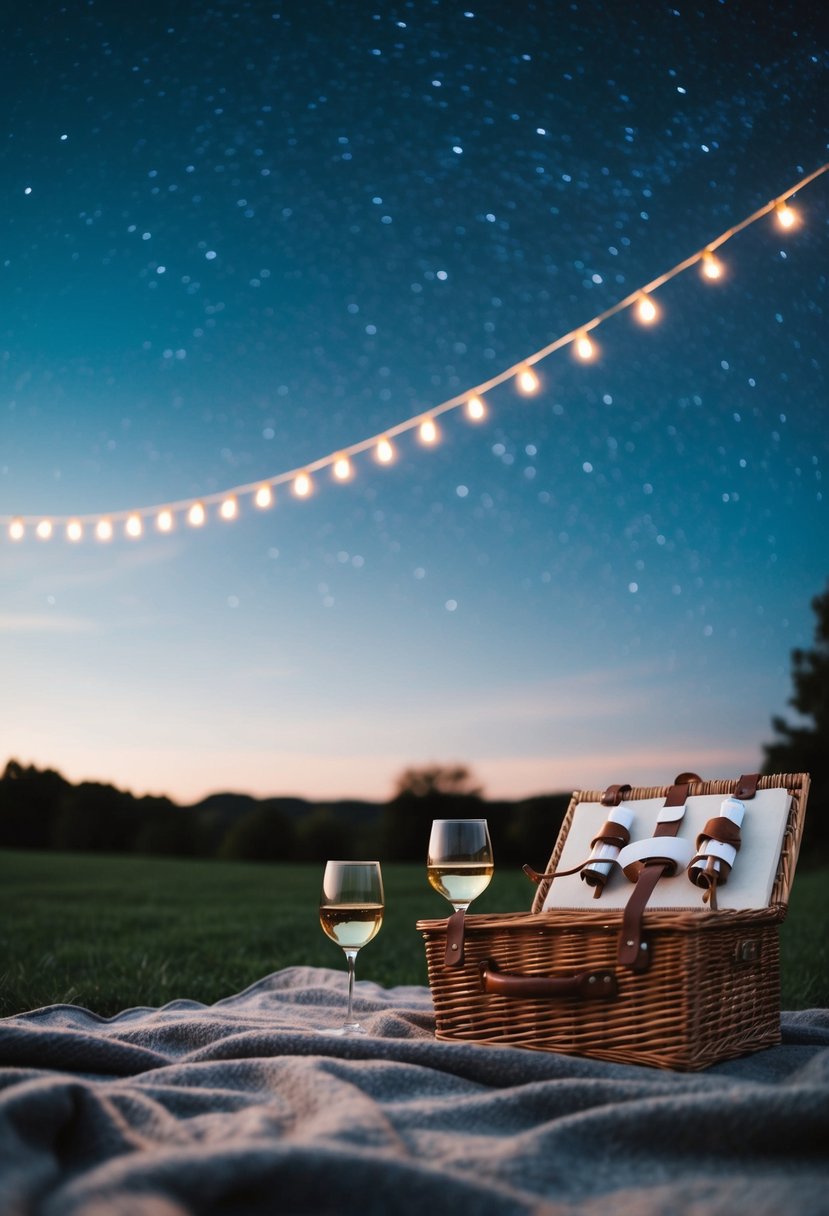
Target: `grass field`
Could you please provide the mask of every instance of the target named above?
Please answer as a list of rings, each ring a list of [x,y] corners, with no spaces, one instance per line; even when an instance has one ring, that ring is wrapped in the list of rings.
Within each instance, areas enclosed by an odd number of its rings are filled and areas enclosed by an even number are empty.
[[[106,1016],[133,1005],[159,1005],[180,996],[209,1003],[238,991],[269,972],[298,963],[343,968],[343,953],[323,935],[316,915],[322,866],[276,865],[0,851],[0,1017],[59,1001],[80,1004]],[[414,926],[418,918],[445,916],[448,905],[427,886],[424,865],[384,865],[387,913],[380,936],[359,956],[358,975],[385,985],[426,983],[423,941]],[[783,1009],[829,1006],[826,926],[829,909],[829,872],[825,869],[798,874],[788,917],[781,929]],[[473,909],[482,912],[528,910],[534,890],[520,871],[501,869]]]

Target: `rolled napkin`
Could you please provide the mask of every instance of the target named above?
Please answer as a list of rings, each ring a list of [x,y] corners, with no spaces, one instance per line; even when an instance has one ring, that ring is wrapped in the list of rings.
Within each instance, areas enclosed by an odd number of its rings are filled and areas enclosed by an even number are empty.
[[[594,888],[594,898],[599,898],[622,848],[629,843],[630,831],[634,817],[633,812],[625,807],[619,806],[610,809],[605,823],[591,842],[591,852],[588,862],[581,871],[581,879]]]
[[[703,900],[708,903],[712,911],[716,909],[716,886],[726,884],[742,840],[740,831],[745,812],[744,802],[733,796],[728,796],[721,804],[719,816],[708,821],[696,841],[697,852],[688,865],[688,876],[694,884],[705,889]]]

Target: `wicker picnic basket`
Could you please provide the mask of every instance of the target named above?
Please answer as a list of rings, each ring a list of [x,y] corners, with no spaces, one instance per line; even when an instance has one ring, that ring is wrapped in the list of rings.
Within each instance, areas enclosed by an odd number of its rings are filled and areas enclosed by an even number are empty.
[[[780,1042],[779,923],[784,919],[802,833],[809,778],[803,773],[755,778],[756,790],[786,790],[791,800],[783,815],[782,843],[767,906],[740,910],[703,906],[682,908],[646,907],[641,917],[643,952],[647,950],[647,967],[635,969],[619,964],[623,910],[597,907],[542,909],[553,879],[543,877],[529,913],[465,915],[460,949],[451,960],[448,926],[455,918],[417,922],[425,940],[428,974],[435,1010],[437,1039],[508,1045],[688,1071],[764,1048]],[[579,804],[602,802],[608,791],[577,791],[572,798],[547,869],[555,873]],[[703,782],[697,779],[689,785],[693,794],[733,796],[741,783],[724,780]],[[673,786],[625,788],[631,806],[639,800],[667,798]]]

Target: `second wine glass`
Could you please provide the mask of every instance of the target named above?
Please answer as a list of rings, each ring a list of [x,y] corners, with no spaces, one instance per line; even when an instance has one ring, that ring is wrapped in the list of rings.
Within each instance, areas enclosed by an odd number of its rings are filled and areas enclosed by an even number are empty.
[[[482,819],[433,820],[428,849],[427,872],[430,885],[451,903],[456,912],[465,912],[473,900],[487,888],[493,875],[494,867],[492,850],[487,821]]]

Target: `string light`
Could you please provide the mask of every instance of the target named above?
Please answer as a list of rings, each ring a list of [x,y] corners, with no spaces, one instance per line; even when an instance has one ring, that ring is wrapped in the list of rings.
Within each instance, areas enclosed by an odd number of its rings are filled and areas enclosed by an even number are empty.
[[[657,307],[651,297],[645,293],[640,294],[636,307],[637,318],[644,324],[650,324],[657,320],[659,314]]]
[[[463,406],[469,419],[476,421],[486,416],[483,396],[499,386],[513,381],[519,391],[527,396],[538,392],[542,384],[533,366],[571,343],[581,359],[594,358],[597,348],[587,333],[630,307],[643,324],[653,323],[660,315],[651,293],[698,263],[705,279],[715,281],[723,277],[724,268],[713,251],[754,223],[773,212],[779,226],[789,230],[799,224],[799,216],[786,200],[829,170],[829,161],[712,240],[708,244],[582,324],[472,388],[468,388],[429,410],[428,416],[414,415],[380,434],[365,438],[336,454],[325,455],[303,469],[286,471],[259,483],[234,487],[199,499],[183,499],[164,507],[148,506],[108,514],[74,516],[0,515],[0,526],[6,526],[10,540],[22,540],[29,524],[39,540],[49,540],[56,525],[64,527],[68,539],[80,540],[86,523],[94,527],[94,535],[103,541],[114,536],[114,521],[123,521],[127,535],[142,536],[144,517],[155,516],[157,530],[167,533],[173,529],[175,513],[181,512],[194,528],[206,523],[206,504],[219,504],[219,515],[227,520],[238,515],[238,498],[249,494],[258,508],[267,509],[275,500],[274,487],[291,482],[298,497],[306,497],[312,490],[311,473],[333,465],[334,476],[342,481],[352,474],[350,456],[373,449],[377,462],[389,465],[397,455],[391,438],[417,428],[422,441],[431,445],[440,438],[435,417]]]
[[[484,418],[486,414],[486,409],[482,400],[478,396],[474,395],[467,400],[466,407],[467,416],[474,421],[478,421]]]
[[[710,249],[706,249],[702,254],[702,272],[705,277],[711,280],[717,280],[721,278],[723,274],[723,268],[722,264],[714,255]]]
[[[377,460],[382,464],[390,463],[394,460],[395,452],[391,443],[387,438],[383,438],[378,441],[375,451]]]
[[[780,200],[775,204],[775,210],[778,223],[781,228],[788,230],[795,226],[798,221],[798,216],[796,211],[784,201]]]
[[[531,395],[537,392],[540,387],[540,381],[537,375],[531,367],[525,367],[518,372],[517,379],[517,384],[520,391],[525,395]]]
[[[575,347],[576,353],[581,360],[588,361],[594,358],[596,353],[596,348],[587,333],[581,333],[576,337]]]

